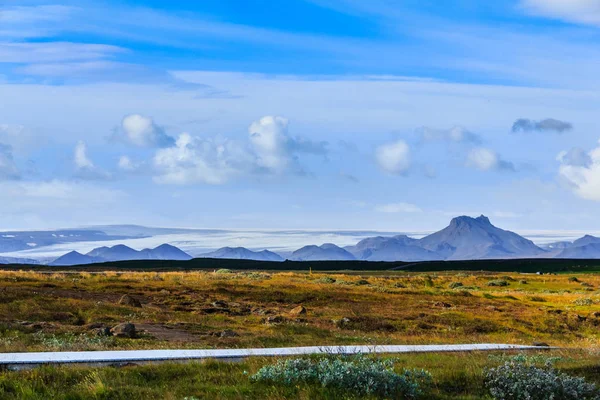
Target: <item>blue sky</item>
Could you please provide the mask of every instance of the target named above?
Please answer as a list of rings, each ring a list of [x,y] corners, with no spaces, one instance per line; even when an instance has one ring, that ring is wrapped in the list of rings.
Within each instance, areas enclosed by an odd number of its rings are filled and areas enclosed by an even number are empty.
[[[600,207],[600,151],[597,121],[600,54],[600,0],[443,1],[327,0],[177,2],[151,1],[4,1],[0,7],[0,212],[1,228],[44,228],[116,223],[220,228],[432,230],[443,227],[452,216],[487,214],[498,226],[518,230],[593,230]]]

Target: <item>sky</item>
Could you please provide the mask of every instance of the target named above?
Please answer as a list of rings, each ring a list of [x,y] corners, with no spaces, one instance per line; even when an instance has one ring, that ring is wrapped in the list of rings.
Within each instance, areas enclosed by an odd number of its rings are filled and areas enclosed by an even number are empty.
[[[600,207],[600,135],[597,125],[600,103],[600,0],[511,0],[488,2],[472,0],[369,0],[215,0],[170,2],[157,0],[93,1],[80,0],[46,1],[0,1],[0,229],[44,229],[105,224],[136,224],[168,227],[420,231],[440,230],[453,216],[487,214],[495,225],[512,230],[597,230]]]

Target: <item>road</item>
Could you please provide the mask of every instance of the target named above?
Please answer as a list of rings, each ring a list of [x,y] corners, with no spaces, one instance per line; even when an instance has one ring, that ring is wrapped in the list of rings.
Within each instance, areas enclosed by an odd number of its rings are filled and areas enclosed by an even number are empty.
[[[184,361],[208,359],[237,360],[247,357],[258,357],[295,356],[317,354],[339,354],[380,353],[394,354],[403,353],[450,352],[521,350],[537,350],[548,349],[548,347],[542,347],[502,344],[457,344],[455,345],[392,345],[370,346],[326,346],[275,348],[195,350],[144,350],[110,351],[60,352],[0,353],[0,368],[19,369],[32,367],[47,364],[86,364],[93,365],[139,363],[146,363],[172,361]]]

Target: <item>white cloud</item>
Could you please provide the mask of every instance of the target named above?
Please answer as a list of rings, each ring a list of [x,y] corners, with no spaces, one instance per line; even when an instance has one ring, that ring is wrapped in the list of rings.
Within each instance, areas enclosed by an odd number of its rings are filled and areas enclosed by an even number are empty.
[[[89,158],[87,154],[87,146],[84,141],[80,141],[75,145],[74,156],[74,160],[75,166],[79,169],[91,169],[95,168],[94,164]]]
[[[422,209],[417,206],[413,204],[400,202],[401,203],[393,203],[381,205],[377,205],[374,210],[378,212],[389,213],[417,213],[422,212]]]
[[[288,124],[288,119],[277,116],[266,116],[252,123],[248,130],[251,143],[257,155],[257,161],[258,165],[272,171],[279,172],[286,170],[292,161],[288,147],[288,138],[287,134]]]
[[[600,25],[600,2],[597,0],[522,0],[521,3],[524,8],[532,14],[558,19],[569,22],[596,25]]]
[[[211,184],[223,184],[234,178],[256,174],[273,174],[278,175],[290,172],[297,173],[303,172],[297,156],[300,152],[320,155],[327,154],[326,142],[317,143],[301,138],[293,138],[288,135],[288,119],[277,116],[266,116],[252,123],[248,128],[249,138],[248,142],[225,139],[219,140],[194,137],[187,133],[180,134],[174,146],[158,150],[153,161],[160,174],[154,178],[157,183],[184,184],[202,183]]]
[[[118,53],[124,52],[124,49],[115,46],[100,44],[92,44],[65,42],[16,43],[12,42],[0,42],[0,63],[40,63],[74,61],[91,60],[98,60],[106,58]]]
[[[512,163],[502,160],[496,152],[488,148],[481,147],[477,147],[470,150],[467,156],[466,166],[484,171],[497,169],[510,170],[514,170],[514,167]]]
[[[410,156],[410,148],[404,141],[398,140],[396,142],[385,144],[377,148],[376,153],[376,158],[380,167],[385,171],[392,174],[405,174],[409,168],[411,163]]]
[[[577,195],[585,199],[600,201],[600,147],[596,147],[590,151],[582,154],[577,150],[573,153],[573,149],[568,152],[561,152],[557,158],[561,164],[559,168],[559,176],[566,181]]]
[[[117,164],[119,169],[123,170],[124,171],[131,172],[139,170],[142,165],[143,164],[133,161],[130,157],[126,156],[121,156],[119,159]]]
[[[175,142],[174,138],[166,134],[163,128],[154,123],[153,119],[139,114],[129,114],[122,119],[120,130],[116,131],[113,138],[124,141],[135,146],[142,147],[167,147],[172,146]]]
[[[79,141],[76,145],[74,151],[74,156],[73,160],[76,168],[76,176],[82,179],[97,180],[110,179],[111,175],[107,172],[96,166],[88,156],[87,151],[87,146],[84,141]]]
[[[225,141],[221,143],[210,140],[194,137],[187,133],[182,133],[176,141],[175,146],[158,150],[154,158],[154,165],[161,172],[154,178],[157,183],[174,184],[187,184],[202,183],[218,185],[224,183],[253,169],[254,158],[248,150],[236,142],[232,141]]]

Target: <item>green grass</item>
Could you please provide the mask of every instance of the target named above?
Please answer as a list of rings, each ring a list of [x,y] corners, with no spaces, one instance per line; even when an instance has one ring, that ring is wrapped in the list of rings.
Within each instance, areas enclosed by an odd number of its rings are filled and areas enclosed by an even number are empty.
[[[253,383],[248,378],[264,365],[277,361],[272,358],[246,359],[238,363],[212,361],[184,363],[171,363],[137,366],[92,368],[67,366],[61,367],[46,367],[14,372],[0,372],[0,399],[122,399],[126,400],[147,399],[183,399],[187,397],[218,399],[357,399],[347,392],[302,384],[293,386]],[[396,368],[415,368],[428,370],[433,376],[433,391],[425,398],[432,399],[485,399],[487,394],[483,384],[483,369],[498,365],[510,355],[503,353],[457,353],[453,354],[409,354],[396,357]],[[540,364],[548,357],[558,357],[557,367],[570,375],[584,376],[591,382],[600,383],[599,357],[585,352],[539,352]]]

